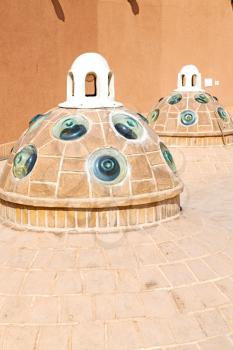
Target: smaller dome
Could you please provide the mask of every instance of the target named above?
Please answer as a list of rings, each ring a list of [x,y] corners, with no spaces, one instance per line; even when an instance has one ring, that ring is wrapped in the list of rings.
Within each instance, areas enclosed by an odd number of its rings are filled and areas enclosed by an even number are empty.
[[[182,68],[178,75],[178,88],[169,95],[160,99],[158,103],[153,109],[149,116],[149,122],[153,128],[168,145],[193,146],[220,145],[223,144],[229,144],[233,143],[233,119],[223,106],[219,104],[218,99],[201,88],[201,75],[198,70],[194,65],[187,65]]]

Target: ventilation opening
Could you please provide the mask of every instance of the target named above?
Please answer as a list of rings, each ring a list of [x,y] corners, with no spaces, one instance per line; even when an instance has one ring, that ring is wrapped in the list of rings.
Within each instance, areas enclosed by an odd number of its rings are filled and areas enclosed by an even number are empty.
[[[197,75],[195,74],[193,75],[192,76],[191,84],[193,87],[196,86],[197,79]]]
[[[74,96],[74,77],[72,72],[69,72],[68,77],[68,95],[70,96]]]
[[[113,82],[113,75],[111,71],[108,75],[108,96],[112,96]]]
[[[95,96],[97,95],[96,80],[96,75],[93,73],[89,73],[86,75],[85,84],[85,96],[88,97]]]
[[[186,87],[186,77],[183,73],[181,77],[182,83],[183,88],[185,85]]]

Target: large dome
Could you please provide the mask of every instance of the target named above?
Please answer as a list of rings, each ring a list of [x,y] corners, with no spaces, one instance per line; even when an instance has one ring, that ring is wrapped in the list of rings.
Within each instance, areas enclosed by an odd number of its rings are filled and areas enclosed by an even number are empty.
[[[201,76],[196,67],[191,65],[183,67],[178,76],[178,88],[171,93],[170,95],[160,99],[158,103],[153,109],[149,116],[149,120],[152,127],[168,145],[193,146],[203,146],[212,145],[233,144],[233,120],[231,116],[219,102],[217,98],[208,93],[201,88]]]
[[[67,100],[61,107],[57,107],[44,114],[37,115],[29,122],[29,127],[16,144],[0,178],[1,217],[14,224],[40,229],[53,230],[117,229],[138,225],[147,225],[179,215],[180,210],[179,201],[179,195],[182,190],[182,184],[177,176],[174,162],[171,154],[168,149],[140,115],[129,111],[114,100],[114,91],[109,95],[102,82],[100,87],[99,78],[109,84],[108,71],[101,78],[101,71],[96,72],[92,54],[86,54],[93,66],[87,68],[95,75],[97,90],[95,96],[80,95],[77,100],[74,92],[70,99],[68,90]],[[73,76],[75,87],[77,78],[74,71]],[[108,66],[104,63],[103,67],[107,70]],[[82,108],[76,108],[81,102]],[[97,66],[101,56],[98,55]]]

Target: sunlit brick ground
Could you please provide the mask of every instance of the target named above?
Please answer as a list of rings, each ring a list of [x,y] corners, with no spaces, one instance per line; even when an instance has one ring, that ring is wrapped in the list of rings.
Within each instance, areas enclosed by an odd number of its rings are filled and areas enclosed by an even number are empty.
[[[182,199],[183,212],[179,219],[148,229],[125,233],[107,234],[54,234],[17,231],[0,225],[0,349],[9,350],[137,350],[141,349],[180,350],[233,350],[233,167],[233,147],[220,148],[173,150],[178,168],[186,186]]]

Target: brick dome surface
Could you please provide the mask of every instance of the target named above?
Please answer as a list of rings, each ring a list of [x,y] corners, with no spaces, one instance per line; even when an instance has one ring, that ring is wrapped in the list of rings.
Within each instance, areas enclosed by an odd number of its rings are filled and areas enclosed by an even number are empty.
[[[159,138],[141,118],[136,113],[132,113],[123,108],[110,109],[80,110],[60,108],[56,108],[41,116],[22,136],[15,146],[11,156],[7,163],[0,181],[0,196],[10,200],[12,199],[21,204],[33,204],[36,200],[37,205],[75,207],[102,207],[107,205],[111,206],[127,204],[142,203],[149,198],[157,200],[179,191],[181,187],[181,182],[175,173],[171,171],[164,158],[161,150]],[[92,164],[87,163],[91,154],[100,149],[105,150],[116,150],[126,161],[121,167],[126,167],[124,180],[117,183],[100,180],[92,175]],[[54,130],[61,121],[66,121],[76,117],[84,117],[88,124],[87,133],[78,139],[64,140],[54,136]],[[33,145],[37,152],[37,159],[33,168],[29,174],[21,179],[13,174],[15,155],[29,145]],[[137,123],[140,129],[140,137],[136,139],[128,139],[120,134],[114,127],[113,122],[114,116],[120,116],[128,118],[133,122]]]
[[[0,178],[0,197],[4,208],[5,202],[21,206],[21,210],[14,209],[9,204],[7,211],[3,208],[1,215],[18,224],[49,229],[57,228],[64,229],[107,227],[115,228],[147,223],[151,224],[156,221],[179,215],[179,196],[183,186],[176,173],[175,164],[169,151],[159,138],[140,115],[129,111],[123,107],[116,108],[82,109],[68,109],[59,107],[33,118],[28,128],[15,145]],[[132,205],[139,206],[148,205],[148,209],[140,206],[133,215],[130,210]],[[158,207],[168,200],[168,206],[163,209]],[[106,207],[106,214],[98,211]],[[108,211],[113,207],[114,215]],[[107,168],[101,169],[102,165],[111,168]],[[132,124],[127,129],[127,123]]]
[[[153,109],[149,116],[149,120],[152,127],[162,138],[166,143],[172,145],[203,146],[219,144],[233,144],[233,121],[232,117],[222,105],[218,101],[215,97],[204,91],[187,92],[183,91],[174,91],[172,94],[161,99]]]

